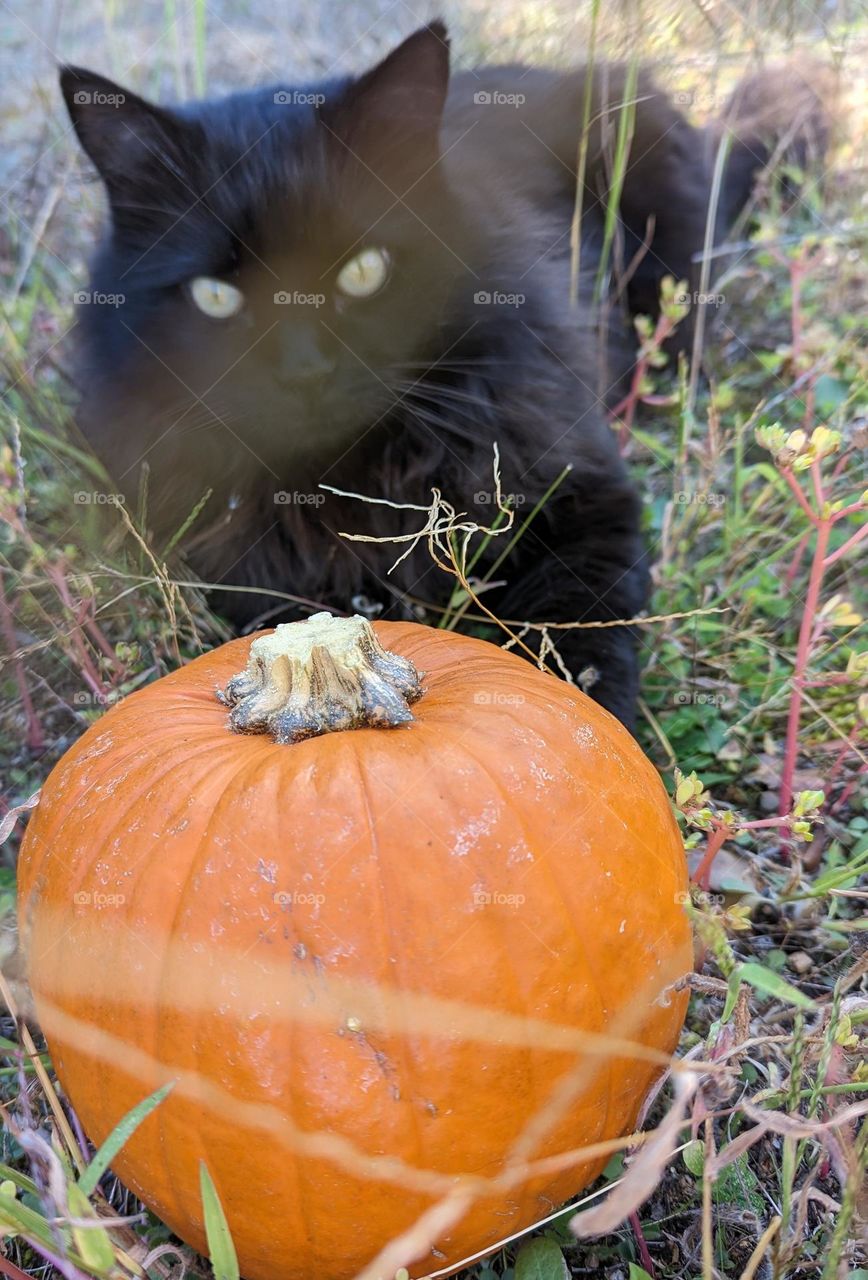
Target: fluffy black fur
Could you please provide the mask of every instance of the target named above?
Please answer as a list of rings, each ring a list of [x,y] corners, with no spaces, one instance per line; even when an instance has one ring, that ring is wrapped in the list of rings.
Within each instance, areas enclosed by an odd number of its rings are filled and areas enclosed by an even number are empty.
[[[148,519],[157,539],[168,540],[207,491],[212,495],[183,541],[184,554],[203,580],[275,589],[321,606],[347,610],[362,596],[401,618],[419,601],[442,604],[454,585],[421,548],[387,578],[396,547],[340,540],[339,531],[391,536],[420,526],[420,515],[324,494],[321,485],[427,506],[433,485],[483,523],[492,517],[492,443],[499,442],[505,491],[521,495],[520,520],[568,464],[572,470],[495,576],[502,585],[487,598],[503,618],[572,621],[630,618],[646,605],[647,579],[638,501],[605,416],[630,362],[629,324],[614,306],[603,341],[585,295],[598,266],[607,180],[605,129],[615,129],[625,79],[618,67],[596,68],[582,220],[582,308],[570,306],[570,241],[585,74],[490,66],[450,77],[446,31],[435,23],[415,33],[368,74],[294,90],[271,89],[173,108],[156,107],[83,69],[63,68],[61,82],[71,119],[108,192],[111,228],[92,268],[91,294],[123,296],[123,304],[81,307],[81,425],[123,492],[136,497],[148,467]],[[628,169],[620,203],[620,257],[627,264],[649,242],[625,292],[630,310],[654,313],[662,274],[690,280],[705,228],[711,158],[706,139],[642,76]],[[630,724],[637,691],[635,639],[626,628],[564,632],[558,647],[573,673],[596,672],[588,692]],[[392,263],[389,281],[374,298],[348,301],[334,287],[340,265],[365,245],[387,249]],[[222,278],[244,291],[246,307],[232,320],[209,320],[190,301],[189,282],[199,276]],[[745,198],[760,152],[738,146],[719,221],[723,226]],[[216,606],[241,627],[274,610],[273,596],[221,591]],[[280,293],[323,296],[322,305],[275,303]],[[479,301],[494,294],[524,296],[522,303]]]

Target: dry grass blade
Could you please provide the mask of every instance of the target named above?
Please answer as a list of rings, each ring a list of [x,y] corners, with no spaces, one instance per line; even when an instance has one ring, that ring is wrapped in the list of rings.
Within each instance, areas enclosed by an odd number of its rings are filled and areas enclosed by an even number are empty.
[[[614,1230],[632,1213],[641,1207],[659,1184],[662,1173],[676,1150],[680,1133],[685,1123],[687,1109],[699,1087],[699,1080],[681,1074],[675,1081],[673,1102],[651,1139],[647,1141],[618,1186],[602,1204],[574,1216],[569,1223],[571,1231],[580,1238],[604,1235]]]

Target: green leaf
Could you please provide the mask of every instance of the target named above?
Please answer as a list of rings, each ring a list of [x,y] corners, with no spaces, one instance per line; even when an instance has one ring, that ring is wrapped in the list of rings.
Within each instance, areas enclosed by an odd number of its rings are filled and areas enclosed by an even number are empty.
[[[729,976],[727,994],[724,1007],[720,1017],[720,1023],[725,1024],[731,1018],[738,996],[741,983],[740,967],[736,966]]]
[[[764,462],[754,464],[750,470],[758,475],[765,480],[783,495],[788,492],[786,484],[778,471],[770,464]]]
[[[738,966],[738,972],[741,979],[747,982],[757,990],[798,1007],[812,1010],[816,1008],[815,1001],[793,986],[773,971],[756,962],[744,962]]]
[[[4,1163],[0,1162],[0,1178],[13,1182],[21,1191],[28,1192],[32,1194],[38,1194],[39,1190],[36,1182],[18,1170]]]
[[[790,895],[790,900],[795,900],[799,898],[825,896],[832,888],[849,887],[857,882],[860,875],[868,869],[868,849],[859,853],[843,866],[834,867],[818,876],[812,883],[809,892]]]
[[[687,1145],[682,1153],[683,1162],[690,1173],[697,1178],[702,1178],[704,1171],[704,1142],[699,1139],[694,1139]]]
[[[146,1117],[161,1103],[173,1087],[175,1082],[170,1081],[136,1106],[124,1116],[101,1146],[91,1162],[80,1178],[78,1184],[85,1196],[90,1196],[113,1159]]]
[[[622,1151],[618,1151],[611,1157],[604,1170],[602,1176],[609,1182],[621,1177],[623,1175],[625,1167],[625,1153]]]
[[[0,1036],[0,1051],[3,1055],[17,1058],[20,1056],[28,1059],[29,1055],[24,1052],[19,1045],[3,1036]],[[43,1063],[49,1063],[50,1059],[48,1055],[44,1053],[38,1056]]]
[[[636,440],[663,463],[674,466],[677,461],[677,450],[664,444],[652,433],[643,431],[640,427],[633,426],[631,430],[631,438]]]
[[[0,1227],[22,1235],[38,1245],[42,1245],[53,1251],[57,1248],[57,1241],[45,1218],[38,1212],[11,1196],[0,1193]]]
[[[209,1256],[216,1280],[240,1280],[240,1276],[236,1252],[218,1194],[204,1161],[200,1161],[200,1183],[206,1235],[208,1243]]]
[[[819,376],[813,388],[816,406],[819,413],[823,416],[829,416],[848,399],[848,388],[846,383],[827,374]]]
[[[56,1229],[50,1225],[42,1213],[10,1196],[0,1193],[0,1226],[5,1234],[10,1233],[20,1235],[33,1245],[55,1254],[59,1246]],[[106,1272],[106,1268],[96,1266],[80,1254],[76,1241],[76,1249],[67,1249],[65,1256],[70,1263],[91,1275],[103,1276]],[[112,1262],[114,1262],[114,1254],[112,1250]],[[67,1232],[63,1235],[68,1239]]]
[[[763,1203],[758,1180],[749,1163],[748,1155],[745,1151],[731,1163],[721,1170],[714,1182],[713,1197],[715,1203],[730,1204],[758,1213],[762,1211]]]
[[[517,1255],[515,1265],[515,1280],[569,1280],[569,1272],[560,1248],[555,1241],[545,1237],[537,1237],[526,1242],[520,1249]]]
[[[95,1270],[108,1272],[113,1266],[115,1261],[115,1250],[105,1228],[98,1224],[99,1220],[87,1197],[78,1184],[70,1183],[67,1188],[68,1209],[70,1217],[94,1222],[93,1226],[71,1226],[73,1239],[83,1261]]]
[[[628,1280],[651,1280],[649,1273],[642,1267],[630,1261],[629,1266]]]
[[[773,948],[764,954],[765,966],[775,972],[783,972],[787,965],[787,953],[780,948]]]

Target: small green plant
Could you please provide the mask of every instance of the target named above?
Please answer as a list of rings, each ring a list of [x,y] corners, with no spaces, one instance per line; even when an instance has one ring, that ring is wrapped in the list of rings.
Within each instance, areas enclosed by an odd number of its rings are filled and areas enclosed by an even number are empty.
[[[811,657],[819,641],[832,628],[858,626],[863,620],[849,602],[836,595],[823,603],[821,599],[825,576],[834,565],[856,549],[868,534],[868,491],[848,502],[841,500],[833,501],[826,488],[823,464],[841,451],[841,433],[818,426],[809,435],[801,429],[788,433],[778,424],[757,430],[757,442],[772,454],[775,463],[815,534],[815,543],[797,643],[780,790],[779,814],[789,813],[799,744],[799,732],[804,692],[808,687],[827,687],[860,679],[863,683],[868,675],[868,653],[852,654],[844,670],[834,674],[824,674],[811,681],[808,674]],[[833,548],[831,544],[835,531],[856,519],[860,523]],[[796,477],[804,471],[809,474],[813,498],[808,497]],[[868,708],[868,696],[859,700],[860,719]],[[848,460],[845,452],[841,462]]]

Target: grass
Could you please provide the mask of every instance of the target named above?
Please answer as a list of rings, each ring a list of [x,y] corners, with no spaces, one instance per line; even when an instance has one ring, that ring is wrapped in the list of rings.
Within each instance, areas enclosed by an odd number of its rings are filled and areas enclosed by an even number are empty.
[[[865,93],[858,76],[822,192],[808,183],[797,206],[785,210],[772,191],[738,253],[714,263],[711,288],[726,296],[703,339],[703,375],[664,363],[660,346],[680,315],[673,293],[662,325],[642,327],[643,362],[615,424],[647,499],[647,538],[655,553],[653,620],[640,624],[644,670],[640,741],[671,789],[691,856],[697,968],[679,1056],[710,1065],[682,1100],[665,1084],[645,1120],[661,1142],[653,1161],[643,1161],[644,1147],[615,1153],[599,1185],[619,1196],[617,1218],[591,1237],[571,1207],[467,1273],[476,1280],[553,1280],[562,1276],[802,1278],[868,1275],[864,1237],[868,1091],[865,917],[868,826],[864,580],[866,377],[862,319],[866,242],[856,116]],[[28,225],[11,218],[5,334],[8,363],[0,478],[0,600],[3,769],[9,810],[25,802],[63,751],[112,701],[220,640],[226,632],[201,591],[156,557],[138,533],[138,513],[74,498],[108,489],[106,478],[75,434],[63,342],[76,275],[56,254],[70,240],[64,199],[80,190],[61,159]],[[14,1013],[29,1007],[14,955],[14,832],[0,874],[7,1016],[0,1027],[5,1128],[0,1156],[0,1273],[54,1275],[174,1276],[180,1247],[80,1143],[54,1091],[48,1061]],[[713,50],[715,71],[687,69],[700,85],[735,75],[751,50],[745,25],[729,40],[696,10],[675,6],[647,28],[642,56],[673,50],[682,64],[695,47]],[[467,573],[486,538],[522,534],[507,510],[481,535],[440,523],[437,550],[447,571],[461,570],[444,626],[490,626],[483,601],[468,590]],[[499,53],[548,48],[554,27],[538,5],[506,23]],[[234,1264],[214,1186],[202,1172],[215,1274],[231,1279]],[[623,31],[595,4],[586,23],[600,50],[617,50]],[[855,76],[853,24],[826,30],[827,51]],[[207,11],[195,4],[191,83],[205,81]],[[757,40],[764,50],[785,45],[790,10],[774,8]],[[622,158],[630,125],[626,113],[615,143]],[[501,460],[503,487],[510,490],[509,459]],[[207,1269],[185,1252],[192,1274]]]

